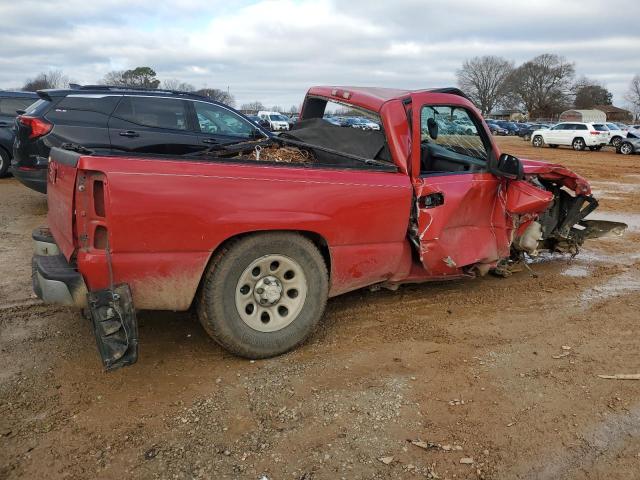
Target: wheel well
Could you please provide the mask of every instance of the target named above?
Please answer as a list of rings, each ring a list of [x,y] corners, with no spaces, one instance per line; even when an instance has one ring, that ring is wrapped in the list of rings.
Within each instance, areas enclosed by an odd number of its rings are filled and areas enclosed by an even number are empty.
[[[284,233],[299,234],[311,241],[318,249],[322,256],[325,262],[329,276],[329,282],[331,279],[331,257],[329,247],[327,241],[319,234],[314,232],[298,230],[261,230],[256,231],[241,233],[230,237],[225,240],[213,250],[203,271],[201,277],[199,284],[191,304],[192,307],[201,291],[203,280],[209,267],[214,260],[216,254],[226,247],[229,244],[238,239],[254,235],[277,232]]]
[[[11,160],[12,157],[11,152],[1,145],[0,146],[0,150],[3,151],[7,154],[9,160]]]

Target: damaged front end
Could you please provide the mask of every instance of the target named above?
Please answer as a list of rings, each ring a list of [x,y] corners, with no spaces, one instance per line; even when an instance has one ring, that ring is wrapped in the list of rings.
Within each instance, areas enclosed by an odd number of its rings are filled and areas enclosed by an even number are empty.
[[[512,272],[518,263],[526,265],[524,254],[534,257],[542,250],[560,253],[567,253],[573,256],[577,255],[585,240],[607,236],[621,236],[627,227],[624,223],[586,218],[598,207],[598,201],[592,196],[589,184],[582,178],[565,168],[558,165],[545,164],[540,162],[525,161],[525,179],[528,184],[547,194],[550,200],[546,209],[540,212],[513,215],[515,223],[514,236],[511,248],[511,257],[498,266],[497,273],[502,274]]]

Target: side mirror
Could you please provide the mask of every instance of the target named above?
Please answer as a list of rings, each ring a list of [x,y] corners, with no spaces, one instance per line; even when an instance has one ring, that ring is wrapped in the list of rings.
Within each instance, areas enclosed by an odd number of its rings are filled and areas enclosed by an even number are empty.
[[[512,155],[503,153],[499,157],[495,174],[508,179],[516,180],[520,180],[524,178],[524,170],[522,164],[518,158]]]

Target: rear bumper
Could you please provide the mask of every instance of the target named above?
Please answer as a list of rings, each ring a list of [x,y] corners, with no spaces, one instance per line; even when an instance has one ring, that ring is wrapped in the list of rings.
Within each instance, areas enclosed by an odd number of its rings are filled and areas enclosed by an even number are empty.
[[[10,170],[14,177],[20,181],[24,185],[29,188],[44,194],[47,192],[47,168],[29,169],[23,169],[18,167],[12,166]]]
[[[46,229],[38,228],[33,232],[32,236],[34,243],[34,254],[32,258],[32,281],[34,293],[45,302],[78,307],[85,307],[87,303],[87,289],[82,275],[66,259],[60,252],[55,242]]]

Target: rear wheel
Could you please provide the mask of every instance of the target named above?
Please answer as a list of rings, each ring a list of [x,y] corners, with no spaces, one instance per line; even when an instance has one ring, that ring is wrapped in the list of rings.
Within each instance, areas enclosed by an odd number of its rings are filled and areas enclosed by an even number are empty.
[[[538,147],[539,148],[544,146],[544,140],[542,136],[538,135],[536,135],[533,139],[532,143],[534,147]]]
[[[251,358],[266,358],[281,354],[299,345],[313,332],[324,311],[328,293],[328,277],[326,265],[320,253],[313,243],[299,234],[279,233],[266,233],[247,237],[234,241],[216,255],[205,276],[198,307],[198,316],[205,330],[221,345],[236,355]]]
[[[624,155],[629,155],[633,153],[633,146],[628,142],[623,142],[619,145],[618,150],[619,152]]]
[[[573,140],[572,145],[573,149],[577,151],[581,151],[585,149],[586,145],[584,139],[578,137]]]
[[[9,155],[4,149],[0,148],[0,178],[7,176],[9,167],[10,165],[10,159]]]
[[[610,143],[615,147],[617,148],[622,142],[622,138],[618,136],[615,137],[614,136]]]

